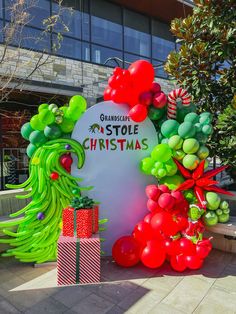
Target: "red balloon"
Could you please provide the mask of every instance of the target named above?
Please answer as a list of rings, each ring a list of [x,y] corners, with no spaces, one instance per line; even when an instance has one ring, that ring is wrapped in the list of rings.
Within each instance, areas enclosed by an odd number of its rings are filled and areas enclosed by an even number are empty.
[[[186,238],[182,238],[178,241],[179,247],[179,254],[189,255],[193,255],[196,254],[196,247],[192,242],[192,241]]]
[[[139,104],[135,105],[129,112],[129,116],[133,121],[137,122],[141,122],[145,120],[147,116],[147,107],[143,105]]]
[[[140,94],[139,99],[139,103],[143,105],[148,106],[152,103],[152,93],[150,92],[144,92]]]
[[[152,216],[153,218],[153,213],[151,213],[147,214],[144,218],[144,222],[148,223],[149,225],[151,221]]]
[[[124,236],[120,238],[114,243],[114,244],[112,248],[112,255],[116,263],[121,266],[126,267],[130,267],[135,265],[139,262],[140,258],[139,259],[140,253],[140,246],[138,242],[131,236]]]
[[[163,108],[167,103],[167,99],[166,95],[162,92],[158,92],[158,93],[154,95],[153,99],[153,103],[154,107],[159,108]]]
[[[145,60],[138,60],[131,64],[128,69],[131,75],[131,79],[134,87],[140,91],[143,91],[148,90],[151,88],[153,80],[154,80],[155,73],[152,64]]]
[[[128,103],[130,107],[133,107],[139,103],[139,91],[138,91],[133,88],[129,87],[128,89],[129,91]]]
[[[200,259],[197,255],[193,255],[191,256],[185,256],[185,262],[187,267],[191,269],[196,270],[201,268],[203,264],[203,259]]]
[[[147,197],[154,201],[158,201],[157,200],[161,193],[160,189],[155,185],[154,184],[152,185],[148,185],[145,190]]]
[[[173,191],[172,190],[171,195],[175,198],[176,204],[179,204],[184,201],[184,197],[180,191]]]
[[[128,103],[129,95],[129,90],[123,87],[119,87],[117,88],[112,90],[111,95],[111,99],[115,102],[119,104],[120,103]]]
[[[209,239],[204,239],[202,240],[197,242],[196,247],[196,254],[199,258],[203,259],[207,257],[210,252],[212,248],[212,245]]]
[[[121,75],[123,71],[123,69],[119,67],[115,67],[115,69],[113,71],[114,76]]]
[[[170,264],[171,266],[175,271],[182,272],[187,268],[184,255],[182,254],[178,255],[175,255],[171,256],[170,260]]]
[[[166,252],[168,255],[172,255],[172,251],[173,251],[172,247],[172,243],[173,241],[169,238],[166,239],[165,238],[163,243],[166,251]]]
[[[175,198],[168,193],[164,193],[162,194],[161,194],[158,200],[158,204],[159,206],[167,211],[168,211],[174,207],[175,203]]]
[[[136,225],[132,234],[135,239],[139,242],[141,246],[145,246],[147,241],[152,239],[153,237],[153,232],[151,226],[147,222],[141,221]]]
[[[150,212],[154,212],[160,209],[157,202],[154,201],[150,199],[148,199],[147,203],[147,207]]]
[[[120,84],[119,80],[117,80],[117,78],[118,76],[113,75],[108,79],[108,83],[111,88],[117,88]]]
[[[177,226],[179,232],[180,231],[185,230],[188,226],[189,222],[188,224],[188,218],[183,215],[179,213],[177,214],[173,214],[173,219]]]
[[[53,180],[57,180],[59,178],[59,174],[57,172],[53,172],[50,174],[50,178]]]
[[[151,87],[151,91],[154,95],[155,94],[159,92],[161,92],[161,88],[160,84],[156,83],[158,82],[153,82]]]
[[[161,230],[164,234],[168,236],[172,236],[176,234],[178,232],[178,228],[174,221],[173,222],[173,218],[171,214],[165,211],[163,211],[154,215],[151,220],[151,225],[154,231],[159,231]]]
[[[103,96],[103,97],[105,101],[110,100],[111,100],[111,96],[112,88],[109,86],[107,86],[104,91]]]
[[[160,190],[164,193],[170,193],[170,190],[166,185],[162,184],[164,185],[159,185],[158,188]]]
[[[143,264],[148,267],[151,268],[157,268],[161,266],[164,263],[166,255],[165,250],[163,245],[164,244],[157,240],[152,240],[147,242],[147,246],[145,247],[141,253],[141,257],[140,258]]]
[[[71,154],[65,154],[61,156],[60,159],[60,163],[63,168],[69,173],[71,172],[71,166],[73,162],[73,160],[71,156]]]

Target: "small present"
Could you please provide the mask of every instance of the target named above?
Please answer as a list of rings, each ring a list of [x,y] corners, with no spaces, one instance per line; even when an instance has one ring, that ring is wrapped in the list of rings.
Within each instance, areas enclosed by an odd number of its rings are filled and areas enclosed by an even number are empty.
[[[93,207],[92,214],[92,231],[93,233],[97,233],[99,230],[99,207],[100,206],[96,205]]]
[[[79,238],[87,238],[91,237],[92,233],[93,213],[92,214],[93,209],[77,209],[70,207],[69,207],[65,209],[64,208],[62,218],[63,222],[63,226],[62,231],[63,236],[67,236],[72,237],[76,236]]]
[[[80,239],[75,237],[66,237],[62,235],[60,236],[58,241],[57,260],[57,282],[59,286],[64,285],[80,284],[91,283],[95,283],[100,282],[100,258],[101,260],[100,251],[100,239],[99,234],[95,234],[90,238],[84,238]]]

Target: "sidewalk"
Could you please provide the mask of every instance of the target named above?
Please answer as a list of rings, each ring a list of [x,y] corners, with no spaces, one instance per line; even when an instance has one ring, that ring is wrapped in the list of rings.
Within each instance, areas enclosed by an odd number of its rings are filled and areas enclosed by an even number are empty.
[[[102,259],[102,283],[94,285],[89,285],[66,287],[56,287],[56,271],[55,266],[34,268],[27,264],[22,264],[11,258],[0,258],[0,314],[15,313],[30,313],[34,314],[63,313],[71,314],[76,313],[91,314],[110,313],[114,314],[123,313],[161,313],[165,314],[186,313],[222,313],[236,313],[236,255],[213,250],[206,260],[203,268],[198,271],[188,271],[183,274],[172,271],[168,263],[156,270],[150,270],[141,265],[127,269],[119,267],[109,259]]]

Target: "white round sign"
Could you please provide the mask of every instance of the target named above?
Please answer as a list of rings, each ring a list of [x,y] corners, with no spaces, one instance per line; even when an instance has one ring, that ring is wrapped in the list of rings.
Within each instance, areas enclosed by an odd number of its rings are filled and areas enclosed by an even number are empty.
[[[145,186],[154,182],[150,175],[149,177],[140,172],[140,161],[144,158],[149,156],[154,146],[157,145],[157,134],[152,123],[148,117],[143,123],[134,123],[128,116],[128,106],[115,104],[111,101],[106,101],[97,104],[87,110],[82,117],[77,123],[72,134],[72,138],[82,144],[85,150],[85,163],[82,169],[76,169],[76,159],[72,166],[72,175],[81,177],[84,180],[79,184],[82,186],[93,186],[94,189],[85,194],[101,203],[99,206],[99,219],[108,218],[108,223],[104,226],[108,229],[102,232],[101,236],[107,240],[103,243],[103,249],[106,255],[111,255],[112,244],[121,236],[131,234],[134,227],[144,216],[147,212],[146,204],[147,200],[145,193]]]

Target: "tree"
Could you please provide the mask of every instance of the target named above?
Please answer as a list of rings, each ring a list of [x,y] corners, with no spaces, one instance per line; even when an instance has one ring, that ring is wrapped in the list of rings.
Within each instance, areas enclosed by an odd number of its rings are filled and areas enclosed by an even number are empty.
[[[180,46],[178,51],[174,51],[169,54],[167,61],[165,65],[165,69],[171,77],[175,79],[179,85],[187,89],[191,94],[193,98],[193,102],[197,105],[197,110],[201,112],[205,110],[210,111],[214,116],[215,131],[209,144],[212,155],[217,155],[222,158],[222,146],[217,143],[224,141],[225,133],[218,133],[216,127],[218,116],[232,101],[235,92],[236,82],[236,73],[235,69],[236,65],[236,45],[236,4],[234,0],[195,0],[195,6],[193,10],[193,14],[183,19],[174,19],[171,24],[171,31],[175,35]],[[224,161],[235,167],[235,163],[230,156],[231,145],[225,147],[224,153],[226,153]],[[229,127],[230,121],[223,120]],[[229,145],[226,140],[223,145]]]
[[[62,5],[63,0],[57,0],[58,8],[56,13],[50,16],[46,16],[41,22],[43,30],[36,35],[27,32],[27,26],[29,26],[34,17],[32,13],[32,9],[37,9],[39,2],[38,0],[15,0],[10,2],[10,5],[4,10],[10,19],[0,31],[3,37],[3,43],[0,47],[0,103],[7,101],[13,91],[17,89],[19,90],[25,81],[30,80],[35,72],[40,71],[46,64],[53,62],[53,58],[48,53],[50,52],[46,44],[52,32],[60,29],[52,48],[52,52],[55,53],[60,46],[63,39],[62,32],[66,32],[69,30],[67,25],[69,21],[64,21],[65,11],[69,11],[72,15],[73,12],[71,8],[67,8]],[[30,41],[32,47],[28,47],[27,50],[24,49],[26,41]],[[40,52],[36,51],[33,47],[40,45],[41,47]]]

